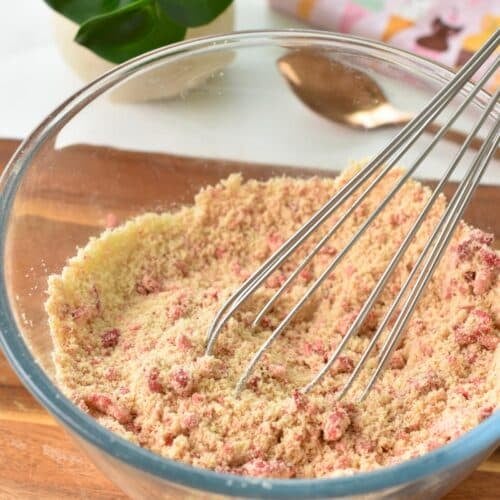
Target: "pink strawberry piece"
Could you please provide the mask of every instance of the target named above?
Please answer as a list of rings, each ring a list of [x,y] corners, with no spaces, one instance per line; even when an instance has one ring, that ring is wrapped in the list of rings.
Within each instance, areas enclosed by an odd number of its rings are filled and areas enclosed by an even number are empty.
[[[282,380],[286,379],[286,374],[287,374],[285,365],[280,364],[270,364],[268,368],[271,376],[272,377],[278,380]]]
[[[133,417],[132,417],[131,411],[117,404],[107,395],[95,393],[84,398],[84,401],[89,408],[110,416],[115,419],[121,424],[125,424],[131,421]]]
[[[342,355],[338,357],[338,358],[335,365],[336,371],[339,373],[348,373],[352,372],[354,368],[354,364],[353,360],[349,357],[344,355]]]
[[[494,350],[498,344],[499,339],[493,330],[493,320],[487,312],[476,308],[471,311],[464,324],[454,326],[456,342],[462,347],[478,342],[477,343],[489,350]]]
[[[116,328],[111,328],[113,329],[106,330],[101,336],[101,341],[102,345],[104,348],[108,348],[115,347],[118,343],[120,335],[120,330]]]
[[[189,350],[192,346],[192,344],[190,340],[185,334],[182,333],[177,336],[176,340],[176,344],[179,350],[185,352]]]
[[[169,382],[170,380],[170,386],[177,394],[185,396],[192,394],[193,385],[193,381],[191,376],[189,372],[183,368],[176,368],[171,372]]]
[[[256,477],[279,478],[291,478],[294,474],[293,468],[286,465],[282,460],[271,460],[269,461],[261,459],[254,459],[243,465],[240,470],[241,474]]]
[[[306,395],[301,392],[297,389],[295,389],[292,395],[295,406],[297,410],[302,410],[306,408],[308,399]]]
[[[284,242],[284,240],[278,233],[274,232],[269,234],[267,238],[267,242],[268,246],[271,251],[271,252],[275,252]]]
[[[136,286],[136,290],[139,294],[143,295],[147,295],[153,293],[159,292],[161,289],[161,285],[158,280],[157,280],[151,276],[146,274]]]
[[[328,415],[324,424],[323,429],[323,436],[326,442],[331,442],[338,441],[342,437],[349,426],[351,422],[350,418],[348,414],[343,408],[339,408]]]
[[[225,248],[218,246],[217,246],[214,251],[214,255],[216,259],[220,259],[223,257],[227,250]]]
[[[390,360],[390,367],[394,369],[403,369],[406,364],[406,360],[401,350],[397,350],[392,356]]]
[[[495,410],[495,406],[493,405],[489,405],[481,408],[480,407],[479,415],[481,420],[483,420],[487,418],[492,415],[494,410]]]
[[[159,378],[160,374],[158,368],[154,368],[149,372],[147,383],[148,381],[148,386],[151,392],[158,393],[164,393],[164,389],[163,385],[160,381]]]
[[[191,430],[193,429],[197,426],[199,422],[199,418],[195,413],[189,412],[182,416],[181,424],[183,428],[187,430]]]

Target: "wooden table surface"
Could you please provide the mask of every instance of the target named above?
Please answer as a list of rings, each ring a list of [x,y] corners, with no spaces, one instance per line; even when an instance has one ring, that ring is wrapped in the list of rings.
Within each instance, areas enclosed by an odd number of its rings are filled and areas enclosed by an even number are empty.
[[[96,499],[122,499],[126,496],[104,476],[77,447],[74,443],[55,421],[33,398],[23,386],[0,351],[0,499],[71,499],[75,498]],[[500,449],[497,452],[487,460],[462,483],[446,496],[446,500],[472,499],[500,499]],[[14,140],[0,140],[0,172],[19,143]],[[482,207],[486,211],[491,201],[491,190],[485,189],[489,204]],[[493,206],[499,206],[497,198]]]

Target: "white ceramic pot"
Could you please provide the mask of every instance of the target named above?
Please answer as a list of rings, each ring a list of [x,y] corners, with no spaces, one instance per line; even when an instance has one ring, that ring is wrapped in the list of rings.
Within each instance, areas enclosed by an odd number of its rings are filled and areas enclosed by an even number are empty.
[[[199,84],[215,72],[227,65],[232,60],[233,54],[229,52],[220,54],[207,54],[199,58],[187,67],[180,65],[176,77],[172,79],[172,65],[168,68],[169,78],[165,78],[161,66],[144,73],[141,78],[135,78],[130,82],[125,82],[110,95],[114,100],[131,101],[139,101],[174,97],[182,92]],[[54,32],[57,46],[65,62],[86,82],[90,82],[103,73],[111,69],[114,65],[73,40],[78,30],[78,25],[54,11],[53,18]],[[225,11],[210,23],[201,27],[189,28],[184,39],[188,39],[231,32],[234,26],[234,7],[232,3]]]

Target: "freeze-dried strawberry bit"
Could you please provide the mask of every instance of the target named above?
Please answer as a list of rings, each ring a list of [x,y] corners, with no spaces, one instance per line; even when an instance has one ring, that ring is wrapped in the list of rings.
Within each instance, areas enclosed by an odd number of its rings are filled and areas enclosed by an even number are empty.
[[[339,356],[334,366],[337,373],[349,373],[353,371],[354,367],[354,361],[349,357],[344,355],[340,355],[342,356]]]
[[[493,405],[486,405],[488,406],[483,406],[479,411],[479,416],[480,420],[483,420],[491,416],[493,413],[495,409],[495,406]]]
[[[117,404],[107,395],[95,393],[85,397],[84,400],[85,404],[91,409],[112,417],[121,424],[125,424],[129,422],[133,419],[133,415],[128,409]]]
[[[197,427],[199,422],[199,418],[198,415],[192,412],[186,412],[181,418],[181,424],[182,428],[189,431]]]
[[[192,344],[189,338],[183,333],[181,333],[177,335],[176,340],[176,345],[179,350],[183,352],[185,352],[191,349],[192,348]]]
[[[498,345],[500,341],[500,339],[496,334],[492,333],[490,334],[481,334],[478,338],[478,343],[487,350],[494,351]]]
[[[391,226],[396,227],[397,227],[401,225],[407,221],[409,217],[405,214],[403,213],[394,213],[390,215],[390,222]]]
[[[493,330],[493,321],[490,315],[485,311],[476,308],[471,311],[463,324],[455,325],[454,328],[455,339],[460,346],[463,347],[475,343],[477,343],[489,350],[494,350],[499,342],[498,336]]]
[[[487,233],[479,229],[475,228],[470,231],[469,238],[474,241],[478,242],[484,245],[490,246],[493,243],[494,239],[494,235],[491,233]]]
[[[480,257],[484,253],[489,254],[493,259],[496,254],[488,248],[492,243],[494,239],[493,235],[489,234],[477,229],[475,229],[470,232],[468,236],[464,239],[454,248],[460,263],[461,262],[471,259],[475,252],[479,251]]]
[[[482,295],[490,290],[493,284],[494,280],[496,276],[496,271],[492,270],[494,269],[487,268],[477,270],[473,283],[473,293],[476,295]]]
[[[455,278],[447,277],[443,280],[442,284],[442,288],[441,297],[446,300],[449,300],[458,290],[457,281]]]
[[[424,196],[424,190],[421,188],[417,189],[419,190],[414,191],[413,195],[413,199],[415,202],[419,202],[423,200]]]
[[[280,273],[279,274],[273,275],[269,277],[266,281],[266,286],[270,288],[276,289],[280,288],[282,284],[286,281],[286,278],[284,274]]]
[[[434,351],[432,345],[422,341],[418,342],[420,352],[421,352],[424,357],[429,358],[433,355]]]
[[[76,320],[88,315],[89,310],[87,307],[83,306],[79,306],[71,311],[70,315],[71,313],[72,318]]]
[[[160,380],[160,373],[158,368],[153,368],[149,373],[147,379],[148,387],[151,392],[156,393],[164,393],[164,387]]]
[[[239,262],[234,262],[231,267],[231,269],[235,275],[239,278],[243,280],[247,279],[250,275],[250,273],[242,268],[242,267]]]
[[[199,393],[193,393],[191,397],[192,402],[197,405],[202,404],[205,400],[206,399],[205,396]]]
[[[186,311],[186,308],[180,305],[175,305],[169,309],[167,315],[171,322],[173,323],[183,317]]]
[[[219,260],[222,259],[227,252],[227,249],[223,248],[225,247],[217,246],[214,250],[214,257]]]
[[[188,396],[192,394],[194,387],[194,385],[191,374],[184,368],[176,368],[171,371],[169,378],[169,385],[172,390],[177,394],[183,396]]]
[[[285,380],[287,375],[287,371],[285,366],[281,364],[277,364],[273,363],[268,366],[269,373],[274,379],[281,380]]]
[[[440,389],[444,387],[445,383],[441,377],[431,370],[424,374],[425,375],[418,376],[410,380],[410,386],[414,388],[419,394],[423,395],[428,393],[431,391]]]
[[[261,324],[263,328],[268,328],[272,327],[272,323],[271,319],[267,316],[264,316],[261,321],[260,324]]]
[[[306,341],[302,343],[299,350],[299,353],[306,357],[310,356],[313,352],[311,343]]]
[[[358,312],[351,312],[346,314],[342,317],[338,323],[337,328],[337,329],[343,337],[344,336],[358,316]]]
[[[287,465],[283,461],[275,460],[270,461],[259,459],[255,459],[244,464],[238,471],[240,474],[255,477],[262,477],[282,479],[291,478],[294,476],[293,468]]]
[[[338,252],[338,250],[334,247],[327,245],[325,245],[319,252],[320,255],[335,256]]]
[[[399,370],[404,368],[406,364],[406,359],[401,349],[394,352],[394,353],[390,359],[389,363],[391,368],[393,369],[397,369]]]
[[[316,339],[312,342],[311,346],[312,352],[317,353],[315,354],[323,355],[326,351],[326,349],[324,343],[322,339]]]
[[[281,247],[285,240],[278,234],[279,233],[273,232],[268,235],[267,240],[267,244],[271,252],[275,252],[277,249]]]
[[[302,410],[306,409],[308,400],[307,396],[301,392],[297,389],[294,389],[292,395],[296,410]]]
[[[431,439],[427,444],[427,451],[432,451],[444,445],[445,443],[440,440],[436,439]]]
[[[493,270],[499,270],[500,266],[500,257],[493,249],[487,248],[482,248],[479,253],[481,262],[489,268]]]
[[[471,246],[471,242],[470,240],[466,240],[457,245],[456,250],[457,255],[458,259],[459,262],[467,260],[471,257],[472,253]]]
[[[142,295],[147,295],[161,291],[161,285],[158,280],[154,278],[150,275],[146,274],[142,278],[136,285],[136,292]]]
[[[344,434],[347,429],[351,423],[351,420],[347,412],[343,408],[339,408],[332,412],[327,415],[323,427],[323,437],[325,441],[330,442],[334,442],[339,440]]]
[[[139,436],[142,430],[142,426],[138,425],[133,421],[124,424],[125,429],[130,432],[138,436]],[[141,442],[141,446],[145,445],[143,444],[145,443]]]
[[[372,453],[375,449],[375,444],[371,441],[367,439],[361,438],[356,442],[355,446],[357,453],[361,454]],[[409,439],[406,433],[401,434],[403,435],[398,436],[399,439],[405,440]]]
[[[307,269],[303,269],[300,273],[300,277],[303,278],[301,279],[307,283],[311,281],[313,278],[314,277],[311,271]]]
[[[96,317],[100,311],[100,305],[99,298],[97,297],[94,304],[90,305],[85,305],[79,306],[70,311],[71,318],[81,323],[86,321],[90,321]]]
[[[107,330],[101,334],[101,343],[104,348],[109,348],[116,347],[119,341],[120,335],[120,330],[116,328],[112,328],[112,329]]]
[[[351,277],[357,270],[357,268],[351,264],[348,264],[345,268],[345,275],[349,277]]]
[[[261,377],[257,375],[253,375],[248,379],[247,384],[248,388],[252,389],[255,392],[257,392],[259,388],[259,384],[261,380]]]
[[[111,381],[116,381],[120,379],[120,374],[118,370],[114,367],[110,367],[106,372],[104,376],[105,376],[106,380]]]

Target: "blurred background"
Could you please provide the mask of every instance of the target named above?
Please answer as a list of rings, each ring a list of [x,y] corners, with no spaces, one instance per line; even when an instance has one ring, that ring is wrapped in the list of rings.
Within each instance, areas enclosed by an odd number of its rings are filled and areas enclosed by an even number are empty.
[[[22,138],[26,136],[43,118],[66,98],[78,90],[86,80],[65,60],[62,50],[61,43],[71,44],[71,36],[67,36],[63,42],[56,36],[61,20],[43,0],[17,0],[9,3],[8,7],[2,6],[3,11],[0,17],[0,59],[2,63],[0,86],[0,137]],[[239,30],[308,27],[305,23],[271,9],[267,0],[234,0],[234,21],[229,22],[229,30]],[[97,63],[95,70],[99,71],[100,67]]]
[[[462,65],[500,24],[500,2],[485,0],[287,0],[214,0],[209,23],[187,18],[188,27],[184,35],[173,34],[172,41],[233,31],[261,29],[310,28],[353,34],[382,41],[453,67]],[[0,20],[0,56],[3,64],[0,85],[0,138],[24,138],[52,110],[81,87],[120,62],[165,43],[158,41],[142,48],[119,47],[118,53],[107,51],[112,44],[109,37],[117,26],[105,27],[105,33],[94,33],[76,42],[84,26],[88,7],[100,3],[83,0],[17,0],[4,7]],[[223,105],[230,106],[230,102],[222,96],[220,105],[213,109],[194,103],[189,128],[171,127],[172,133],[167,137],[162,133],[169,123],[178,123],[175,99],[168,102],[168,114],[158,100],[173,96],[174,90],[153,85],[146,88],[142,82],[138,88],[125,91],[117,101],[102,104],[98,112],[102,120],[92,115],[91,123],[82,115],[77,128],[69,126],[58,139],[58,147],[73,143],[87,134],[88,142],[105,144],[113,146],[188,154],[193,147],[193,136],[211,145],[207,152],[211,158],[224,157],[239,160],[250,158],[258,161],[302,166],[305,162],[299,148],[290,148],[287,144],[299,143],[303,133],[287,115],[276,113],[270,122],[262,123],[263,133],[278,134],[272,148],[264,148],[259,141],[254,141],[250,131],[261,118],[255,107],[249,104],[237,131],[230,122],[231,133],[240,134],[233,151],[229,143],[219,144],[215,135],[226,130],[220,117]],[[398,110],[414,112],[420,108],[419,96],[407,94],[397,86],[386,85],[379,77],[377,82]],[[309,149],[321,149],[331,138],[332,125],[319,116],[305,115],[315,129]],[[145,112],[150,114],[148,129],[132,137],[118,118],[122,113],[141,119]],[[358,149],[360,157],[372,154],[374,148],[348,127],[335,127],[336,133],[342,135]],[[316,160],[315,165],[320,168],[330,168],[340,161],[333,152]],[[439,173],[438,165],[428,161],[419,172],[423,178],[436,178]],[[500,171],[490,169],[482,180],[486,183],[500,183]],[[284,91],[280,98],[287,107],[298,104],[292,94]],[[274,85],[278,76],[262,69],[262,81]],[[261,107],[277,105],[274,98],[262,94]],[[116,127],[103,127],[110,115],[116,115]],[[459,122],[457,127],[467,130],[467,125]],[[204,125],[207,121],[213,124],[209,131]],[[198,14],[195,8],[189,15]],[[499,84],[493,80],[491,87]]]

